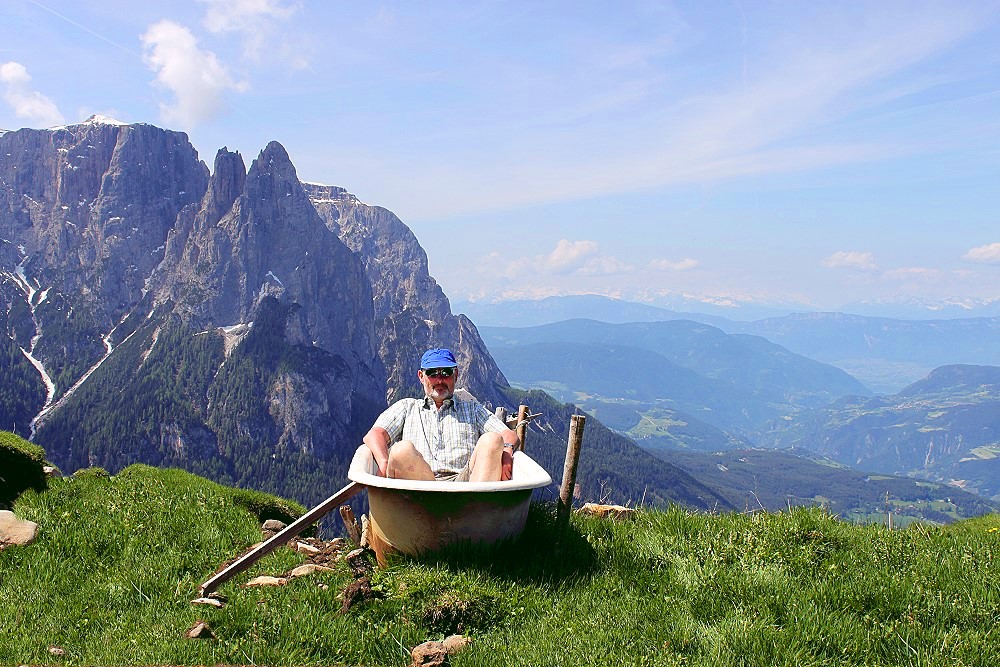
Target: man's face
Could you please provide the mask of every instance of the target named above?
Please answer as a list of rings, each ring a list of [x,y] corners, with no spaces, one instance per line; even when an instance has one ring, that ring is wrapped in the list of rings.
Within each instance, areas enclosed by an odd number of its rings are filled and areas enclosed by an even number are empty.
[[[456,378],[457,369],[453,368],[443,368],[441,369],[422,369],[418,371],[418,377],[421,382],[426,396],[430,397],[438,404],[447,399],[453,396]]]

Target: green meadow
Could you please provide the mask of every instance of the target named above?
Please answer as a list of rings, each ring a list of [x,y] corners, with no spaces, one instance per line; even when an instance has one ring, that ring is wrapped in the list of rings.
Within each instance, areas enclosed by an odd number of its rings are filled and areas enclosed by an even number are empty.
[[[471,647],[452,657],[452,665],[799,665],[999,665],[1000,653],[1000,515],[990,515],[937,528],[915,525],[897,530],[846,523],[816,509],[796,509],[789,513],[701,515],[677,507],[641,510],[634,519],[620,522],[575,516],[566,535],[557,532],[551,505],[533,505],[525,532],[518,541],[491,548],[461,547],[420,562],[401,558],[370,574],[376,598],[342,611],[341,592],[354,578],[343,561],[331,572],[299,578],[278,588],[242,588],[252,575],[285,573],[304,558],[282,548],[221,588],[229,603],[222,609],[192,606],[197,586],[223,562],[259,540],[261,518],[294,516],[303,509],[279,498],[228,488],[184,472],[134,465],[112,477],[98,470],[50,481],[47,489],[25,491],[14,504],[15,513],[42,526],[35,544],[0,550],[0,664],[134,665],[195,664],[332,665],[408,665],[410,647],[457,632],[472,638]],[[184,632],[198,620],[209,622],[214,639],[184,639]],[[64,649],[66,655],[51,655],[52,645]]]

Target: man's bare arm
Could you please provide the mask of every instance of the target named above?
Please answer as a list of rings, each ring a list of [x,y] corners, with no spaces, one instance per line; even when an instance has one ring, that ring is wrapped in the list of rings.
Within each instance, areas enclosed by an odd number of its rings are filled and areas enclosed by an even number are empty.
[[[380,476],[386,476],[387,472],[388,459],[390,439],[388,432],[381,427],[375,426],[364,436],[363,441],[371,452],[376,462]]]

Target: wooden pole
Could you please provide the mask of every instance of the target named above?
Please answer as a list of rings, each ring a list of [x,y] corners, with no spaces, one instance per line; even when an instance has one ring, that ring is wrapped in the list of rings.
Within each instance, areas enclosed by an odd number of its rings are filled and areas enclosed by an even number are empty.
[[[559,502],[557,510],[557,528],[564,531],[568,523],[576,480],[581,447],[583,440],[583,433],[586,419],[585,415],[572,415],[571,421]]]
[[[528,406],[522,404],[519,406],[516,431],[518,442],[517,451],[525,451],[525,445],[528,422],[529,421],[528,416],[530,412]]]
[[[318,520],[350,498],[367,487],[356,482],[352,482],[339,491],[303,515],[270,538],[200,585],[198,590],[202,596],[209,594],[237,574],[245,570],[258,560],[300,533],[313,523]]]

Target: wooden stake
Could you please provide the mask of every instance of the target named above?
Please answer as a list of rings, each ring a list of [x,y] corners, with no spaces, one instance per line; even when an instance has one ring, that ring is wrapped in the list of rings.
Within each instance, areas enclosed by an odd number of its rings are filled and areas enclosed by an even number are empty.
[[[339,491],[303,515],[270,538],[200,585],[198,590],[202,596],[207,595],[237,574],[245,570],[258,560],[300,533],[313,523],[367,487],[356,482],[352,482]]]
[[[583,439],[583,433],[586,419],[585,415],[572,415],[562,482],[560,492],[560,498],[557,510],[557,528],[564,531],[568,523],[576,481],[577,471]]]
[[[518,442],[517,451],[525,451],[525,445],[528,422],[528,416],[530,412],[528,406],[520,404],[518,412],[516,433],[517,433]]]

